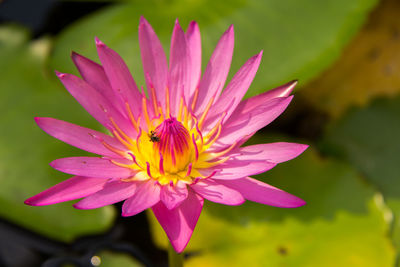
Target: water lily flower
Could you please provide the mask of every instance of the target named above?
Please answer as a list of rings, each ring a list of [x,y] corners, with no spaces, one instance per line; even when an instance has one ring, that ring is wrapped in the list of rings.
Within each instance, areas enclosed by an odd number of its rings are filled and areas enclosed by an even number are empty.
[[[189,241],[202,210],[204,199],[227,205],[239,205],[248,200],[268,205],[287,208],[303,206],[305,202],[299,198],[272,186],[249,177],[269,170],[278,164],[296,157],[306,149],[306,145],[284,142],[242,146],[254,133],[272,121],[283,112],[293,98],[289,95],[297,82],[292,82],[257,96],[242,100],[255,75],[260,63],[262,52],[250,58],[239,70],[223,90],[231,63],[234,43],[233,25],[222,35],[201,77],[201,45],[200,32],[196,22],[191,22],[185,33],[176,21],[172,35],[169,62],[153,29],[145,19],[141,17],[139,28],[139,42],[148,95],[137,86],[122,58],[97,38],[95,42],[101,65],[94,62],[76,53],[72,53],[72,58],[82,77],[56,72],[59,79],[74,98],[100,123],[109,130],[109,135],[52,118],[35,118],[39,127],[52,136],[75,147],[97,154],[102,157],[74,157],[57,159],[49,164],[55,169],[74,176],[26,200],[26,204],[35,206],[48,205],[83,198],[73,206],[79,209],[93,209],[123,201],[122,216],[132,216],[150,208],[165,231],[172,245],[177,252],[183,251]]]

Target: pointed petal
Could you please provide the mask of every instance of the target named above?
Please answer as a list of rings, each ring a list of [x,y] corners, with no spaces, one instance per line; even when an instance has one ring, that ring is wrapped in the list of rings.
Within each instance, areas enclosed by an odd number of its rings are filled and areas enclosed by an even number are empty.
[[[104,185],[108,181],[106,179],[102,179],[76,176],[62,182],[32,197],[23,202],[28,205],[35,206],[49,205],[72,200],[80,198],[85,197],[98,191],[102,189]]]
[[[136,132],[132,128],[129,122],[115,109],[113,104],[112,104],[91,86],[87,83],[81,79],[71,74],[56,73],[63,84],[70,93],[86,110],[89,113],[104,126],[110,129],[110,117],[122,128],[127,131],[127,134],[134,135]]]
[[[152,181],[145,181],[138,187],[136,193],[125,201],[122,207],[122,216],[132,216],[137,214],[153,206],[160,201],[160,186]]]
[[[40,117],[36,117],[35,120],[39,127],[47,133],[52,136],[66,143],[86,151],[97,154],[112,157],[120,157],[117,154],[105,148],[101,141],[102,140],[114,147],[124,151],[126,150],[120,143],[112,137],[108,135],[86,128],[73,124],[59,120],[51,118]]]
[[[207,173],[203,173],[206,175],[210,172],[215,171],[216,169],[217,173],[211,177],[216,180],[228,180],[237,179],[266,172],[276,166],[276,163],[272,163],[267,161],[240,160],[233,158],[226,162],[215,167],[207,170]]]
[[[121,57],[113,50],[108,47],[102,42],[97,38],[96,39],[97,51],[105,72],[115,94],[120,100],[120,105],[124,107],[126,102],[130,104],[131,109],[135,116],[139,115],[139,110],[141,106],[141,95],[133,78],[127,66]]]
[[[238,153],[241,155],[236,157],[237,159],[242,160],[267,160],[268,162],[279,163],[287,161],[292,159],[296,157],[301,154],[304,150],[308,148],[308,145],[293,143],[279,142],[275,142],[277,143],[261,144],[238,148],[234,153]]]
[[[114,104],[115,103],[120,103],[113,91],[109,82],[102,66],[91,60],[83,56],[78,54],[79,53],[72,52],[71,57],[73,61],[80,73],[83,79],[96,90],[106,99],[108,99],[110,103]],[[121,112],[120,105],[114,105],[115,108]]]
[[[247,91],[255,76],[259,66],[261,60],[262,54],[262,50],[260,53],[254,56],[247,61],[239,70],[232,79],[225,90],[223,92],[221,96],[211,108],[209,112],[209,119],[205,122],[206,127],[208,126],[213,127],[220,117],[223,112],[226,112],[225,120],[229,118]]]
[[[186,184],[183,183],[178,181],[178,183],[174,186],[166,185],[161,188],[161,189],[160,199],[169,210],[173,209],[180,205],[187,197],[188,196],[188,192]]]
[[[190,62],[191,62],[189,71],[191,74],[190,81],[190,85],[185,88],[185,96],[192,96],[195,90],[199,84],[201,73],[201,40],[200,31],[198,25],[194,20],[189,25],[186,35],[187,43],[189,48]],[[189,98],[186,98],[186,101],[190,101]],[[185,103],[191,103],[187,102]]]
[[[141,16],[139,27],[139,41],[144,72],[146,78],[147,88],[149,89],[154,85],[157,100],[161,102],[163,108],[165,108],[165,91],[167,84],[167,77],[168,69],[166,56],[161,44],[153,29],[149,23]]]
[[[163,228],[176,252],[180,253],[184,250],[188,243],[199,218],[203,205],[204,201],[202,197],[190,190],[188,197],[180,206],[170,211],[161,201],[152,208],[155,216]]]
[[[275,98],[265,103],[265,104],[254,109],[249,113],[234,113],[230,118],[223,126],[221,134],[214,147],[223,147],[231,144],[242,138],[247,135],[250,135],[254,133],[267,125],[280,115],[286,108],[289,104],[293,97],[294,96],[290,96],[285,98]]]
[[[235,113],[243,113],[243,114],[251,112],[258,107],[263,105],[270,100],[274,98],[283,97],[288,97],[293,90],[296,85],[297,85],[297,81],[295,80],[290,82],[261,94],[244,100],[240,102],[235,111]]]
[[[63,158],[55,160],[49,164],[55,169],[67,173],[75,175],[107,179],[112,178],[128,178],[134,175],[134,171],[127,168],[123,168],[112,163],[110,160],[101,158],[91,157],[72,157],[68,158]]]
[[[210,201],[227,205],[241,205],[245,200],[241,194],[236,190],[234,190],[222,184],[211,179],[205,179],[203,180],[199,180],[196,184],[192,184],[191,187],[200,195],[204,198]]]
[[[218,97],[224,86],[229,71],[232,58],[234,43],[234,35],[233,26],[230,26],[227,31],[223,34],[216,47],[213,53],[207,66],[203,76],[200,82],[199,89],[199,93],[196,106],[196,114],[197,116],[202,113],[210,100],[214,96]]]
[[[243,195],[245,199],[267,205],[284,208],[293,208],[302,206],[307,203],[301,199],[282,190],[252,178],[248,177],[243,179],[224,181],[219,181],[229,187],[239,191]]]
[[[131,182],[124,182],[118,180],[105,184],[104,188],[97,192],[85,198],[73,205],[76,209],[92,209],[101,207],[119,202],[124,200],[130,197],[135,193],[136,189],[137,183]]]
[[[191,76],[190,71],[190,61],[188,47],[185,34],[178,22],[176,21],[171,40],[170,57],[169,74],[170,106],[172,115],[176,116],[178,110],[181,97],[186,90],[187,87],[190,86]],[[186,99],[187,102],[190,99]]]

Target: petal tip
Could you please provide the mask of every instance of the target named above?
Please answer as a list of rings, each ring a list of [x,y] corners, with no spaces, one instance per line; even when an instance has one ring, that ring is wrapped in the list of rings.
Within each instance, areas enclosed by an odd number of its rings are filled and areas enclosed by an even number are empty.
[[[139,21],[139,29],[141,29],[143,27],[148,27],[149,25],[148,21],[145,19],[143,15],[141,15]]]
[[[173,35],[176,34],[177,31],[182,32],[183,32],[183,30],[179,22],[178,18],[176,18],[173,30]]]
[[[121,216],[124,217],[128,217],[133,216],[129,213],[123,212],[121,212]]]
[[[65,77],[66,74],[64,73],[58,72],[60,71],[55,70],[55,73],[57,76],[58,77],[61,79]]]
[[[296,208],[301,207],[307,204],[307,202],[302,199],[298,198],[298,201],[294,204],[293,204],[292,208]]]
[[[31,200],[31,198],[27,199],[24,201],[25,206],[26,205],[34,206],[34,201]]]
[[[86,210],[90,208],[85,208],[80,206],[79,203],[79,202],[76,203],[72,205],[75,209],[84,210]]]
[[[301,148],[301,153],[305,151],[305,150],[309,148],[309,145],[305,144],[300,144]]]
[[[296,85],[297,87],[298,81],[297,79],[294,80],[290,81],[288,84],[288,86],[290,90],[293,90]]]
[[[41,199],[36,196],[38,195],[31,197],[25,200],[24,203],[25,205],[32,206],[40,206],[52,204],[53,203],[46,203],[42,201],[39,200]],[[55,204],[54,202],[53,204]]]
[[[189,28],[198,28],[198,25],[196,21],[191,21],[189,24]]]
[[[74,51],[71,51],[70,56],[72,59],[73,59],[79,56],[79,54]]]
[[[307,204],[308,203],[304,200],[296,196],[292,195],[291,194],[290,201],[289,201],[280,207],[284,208],[298,208],[303,206]]]
[[[234,26],[235,25],[231,24],[226,31],[225,34],[228,34],[229,36],[234,34]]]
[[[57,165],[58,161],[57,159],[55,160],[54,160],[48,164],[53,168],[56,169],[58,164]]]
[[[179,254],[183,252],[187,245],[186,243],[186,245],[182,247],[182,246],[175,245],[172,241],[171,243],[175,251]]]
[[[37,122],[35,123],[39,125],[41,123],[42,119],[42,117],[34,117],[34,121]]]
[[[104,47],[105,45],[96,35],[95,40],[95,42],[96,46],[100,47]]]

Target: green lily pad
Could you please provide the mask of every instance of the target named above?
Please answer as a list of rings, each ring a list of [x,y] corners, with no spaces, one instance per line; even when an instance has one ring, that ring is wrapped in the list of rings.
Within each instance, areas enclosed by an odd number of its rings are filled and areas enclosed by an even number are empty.
[[[231,76],[249,58],[263,49],[265,55],[260,68],[248,95],[254,95],[293,79],[297,78],[304,82],[314,77],[334,61],[351,38],[361,26],[370,10],[375,6],[378,0],[330,0],[324,1],[314,0],[292,1],[270,0],[235,0],[230,2],[209,0],[200,1],[182,0],[163,1],[149,0],[106,8],[76,23],[63,32],[56,41],[51,61],[51,67],[59,69],[64,72],[76,72],[68,56],[72,49],[93,59],[97,59],[94,42],[94,36],[98,36],[101,40],[121,54],[126,61],[139,85],[144,85],[144,80],[138,42],[137,32],[140,14],[145,16],[153,26],[158,34],[165,48],[169,47],[171,33],[175,19],[178,18],[185,29],[191,19],[198,21],[202,35],[203,55],[203,67],[205,66],[219,38],[231,23],[235,25],[235,50],[232,66]]]
[[[382,266],[393,266],[395,259],[395,252],[391,242],[387,235],[388,225],[384,215],[386,210],[381,197],[370,187],[364,184],[353,169],[346,164],[327,159],[322,159],[311,148],[297,159],[280,165],[265,174],[259,175],[260,179],[294,194],[306,200],[308,205],[295,209],[282,209],[249,202],[235,208],[206,202],[204,210],[186,251],[191,252],[185,266]],[[155,241],[164,248],[167,242],[158,223],[152,218],[152,227]]]
[[[0,122],[2,126],[0,133],[0,216],[32,230],[63,241],[68,241],[82,234],[89,234],[103,231],[109,227],[113,220],[115,214],[113,207],[107,207],[99,210],[83,211],[74,209],[70,203],[39,207],[33,207],[23,204],[24,200],[69,177],[51,169],[48,163],[57,158],[85,154],[81,151],[73,148],[47,135],[34,122],[34,116],[50,116],[89,126],[95,125],[93,120],[88,125],[89,117],[86,113],[61,86],[55,79],[50,79],[44,71],[44,60],[49,47],[49,40],[39,40],[29,44],[25,43],[28,37],[25,31],[3,26],[0,30],[0,78]]]
[[[400,28],[400,20],[397,18],[400,11],[400,1],[394,0],[380,1],[379,6],[371,13],[366,24],[349,45],[344,50],[340,58],[336,61],[334,65],[307,85],[300,93],[303,98],[315,108],[328,114],[332,117],[338,118],[345,114],[348,109],[352,107],[365,107],[377,97],[384,97],[396,95],[400,93],[400,75],[398,75],[400,67],[400,42],[398,36],[398,32]]]
[[[357,168],[363,173],[366,179],[377,187],[382,193],[394,214],[393,236],[398,249],[400,249],[400,169],[399,160],[400,143],[399,139],[400,133],[400,96],[392,99],[381,99],[374,101],[371,105],[364,109],[354,109],[341,119],[331,125],[327,130],[327,134],[322,146],[325,152],[345,157]]]

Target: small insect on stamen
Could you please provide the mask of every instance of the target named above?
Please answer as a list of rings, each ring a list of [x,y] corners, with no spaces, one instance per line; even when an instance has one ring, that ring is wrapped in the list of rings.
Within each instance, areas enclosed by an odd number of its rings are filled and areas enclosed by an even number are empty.
[[[160,137],[157,136],[154,131],[150,131],[150,133],[148,135],[150,139],[149,141],[154,142],[158,142],[160,141]]]

